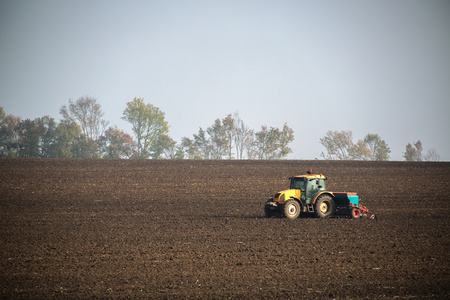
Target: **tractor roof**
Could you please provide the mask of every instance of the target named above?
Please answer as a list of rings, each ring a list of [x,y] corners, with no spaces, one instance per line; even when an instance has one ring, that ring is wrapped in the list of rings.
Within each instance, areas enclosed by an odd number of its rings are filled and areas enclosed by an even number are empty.
[[[326,179],[326,177],[324,175],[320,174],[305,174],[301,175],[297,175],[293,177],[295,178],[299,178],[316,179]]]

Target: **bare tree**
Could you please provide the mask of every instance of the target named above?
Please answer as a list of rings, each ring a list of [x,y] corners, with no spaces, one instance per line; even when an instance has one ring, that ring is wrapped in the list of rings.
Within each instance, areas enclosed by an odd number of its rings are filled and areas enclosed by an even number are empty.
[[[86,141],[98,141],[99,137],[102,136],[109,122],[102,119],[104,114],[102,110],[100,105],[95,98],[91,98],[86,96],[80,98],[76,101],[69,100],[69,106],[67,107],[64,105],[61,107],[60,112],[64,119],[71,120],[75,121],[81,125],[82,132],[86,139]]]
[[[243,120],[239,117],[238,112],[235,112],[233,116],[234,124],[234,142],[236,150],[236,158],[238,159],[242,159],[245,148],[246,141],[249,139],[250,131],[248,127],[244,124]]]
[[[256,139],[254,131],[252,129],[248,131],[248,135],[246,136],[244,144],[245,145],[244,147],[246,151],[248,160],[249,159],[257,159],[258,157],[258,153],[256,143]]]
[[[350,159],[349,150],[353,145],[352,139],[353,139],[351,131],[327,131],[326,136],[320,139],[321,144],[326,148],[328,155],[324,158],[343,160]]]
[[[436,149],[432,148],[433,149],[428,150],[426,155],[424,157],[424,161],[438,161],[440,160],[440,156],[437,152]]]
[[[236,126],[235,121],[231,114],[229,114],[223,119],[222,120],[222,129],[224,133],[225,138],[227,142],[226,147],[225,153],[229,154],[228,155],[228,159],[232,159],[232,153],[234,138],[236,131],[235,124]]]

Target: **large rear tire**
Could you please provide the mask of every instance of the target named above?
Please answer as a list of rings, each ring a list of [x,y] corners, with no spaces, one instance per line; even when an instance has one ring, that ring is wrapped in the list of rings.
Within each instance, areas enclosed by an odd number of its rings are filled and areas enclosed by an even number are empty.
[[[315,204],[315,209],[316,215],[320,218],[329,218],[333,216],[336,210],[336,206],[334,201],[332,197],[328,195],[321,195],[317,200]]]
[[[285,217],[291,220],[298,218],[299,214],[300,216],[301,209],[300,211],[301,208],[298,202],[294,200],[289,200],[285,202],[283,211]]]

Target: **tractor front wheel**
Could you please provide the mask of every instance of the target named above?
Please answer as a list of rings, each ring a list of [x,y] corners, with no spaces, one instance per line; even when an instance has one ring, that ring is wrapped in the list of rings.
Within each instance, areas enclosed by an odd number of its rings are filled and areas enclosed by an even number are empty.
[[[331,196],[327,195],[323,195],[318,198],[315,204],[315,209],[316,213],[319,218],[329,218],[334,215],[336,208],[335,203]]]
[[[298,217],[300,214],[300,206],[298,202],[294,200],[288,200],[284,205],[284,216],[287,218],[292,220],[298,218]]]

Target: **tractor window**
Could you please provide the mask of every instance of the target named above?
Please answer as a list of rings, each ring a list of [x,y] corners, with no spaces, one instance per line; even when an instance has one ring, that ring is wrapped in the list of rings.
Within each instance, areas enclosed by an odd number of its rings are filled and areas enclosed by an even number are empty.
[[[314,197],[319,191],[319,180],[315,179],[310,179],[308,182],[308,184],[306,194],[307,199],[310,199]]]
[[[303,178],[292,178],[291,180],[291,184],[290,188],[293,189],[300,189],[301,191],[305,191],[305,187],[306,183]]]
[[[326,190],[325,185],[325,180],[323,179],[319,179],[319,183],[318,183],[320,187],[319,190],[322,191]]]

